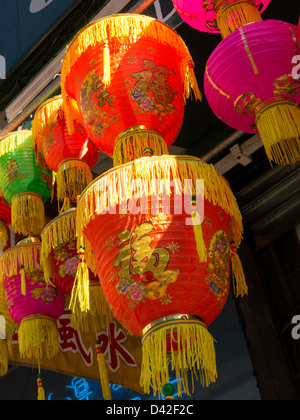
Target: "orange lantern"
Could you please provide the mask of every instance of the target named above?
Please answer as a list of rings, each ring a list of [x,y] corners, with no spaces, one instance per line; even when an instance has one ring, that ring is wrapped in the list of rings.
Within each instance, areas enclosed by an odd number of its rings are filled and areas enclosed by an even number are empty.
[[[79,121],[80,118],[78,110],[78,115],[74,123],[74,133],[69,136],[63,110],[63,100],[61,96],[57,96],[42,104],[36,112],[33,122],[32,131],[34,140],[40,153],[44,156],[46,162],[52,171],[56,172],[57,186],[57,199],[63,201],[66,199],[75,202],[77,198],[93,179],[91,170],[98,160],[99,151],[93,143],[89,139],[83,127]]]
[[[106,154],[114,157],[115,166],[142,156],[145,150],[155,155],[169,154],[167,147],[174,142],[182,126],[184,115],[184,103],[193,89],[196,99],[201,99],[193,68],[194,64],[186,45],[174,30],[154,19],[146,16],[125,14],[106,17],[90,24],[77,35],[68,48],[62,67],[62,93],[66,115],[68,119],[70,132],[74,131],[73,121],[76,119],[78,103],[84,126],[93,143]]]
[[[85,191],[78,202],[77,219],[79,241],[85,240],[85,252],[87,260],[94,255],[98,274],[102,281],[102,288],[116,318],[132,333],[142,337],[143,357],[141,376],[141,383],[147,393],[153,388],[154,393],[160,392],[163,385],[169,382],[169,368],[176,371],[180,396],[183,387],[188,394],[187,371],[191,370],[195,376],[199,370],[202,384],[207,386],[217,378],[214,341],[207,328],[220,313],[226,302],[230,285],[230,262],[232,266],[233,283],[236,294],[241,296],[247,292],[244,274],[236,251],[241,241],[243,227],[241,215],[234,196],[226,180],[217,173],[212,165],[208,165],[196,158],[190,157],[163,156],[139,159],[110,170],[95,180]],[[197,201],[204,203],[204,215]],[[204,184],[198,185],[197,180],[204,180]]]

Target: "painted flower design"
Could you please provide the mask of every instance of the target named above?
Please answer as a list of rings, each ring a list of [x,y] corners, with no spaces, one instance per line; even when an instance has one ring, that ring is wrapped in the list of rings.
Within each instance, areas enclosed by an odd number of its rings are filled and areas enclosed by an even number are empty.
[[[72,258],[67,260],[65,263],[65,269],[67,274],[70,274],[75,275],[77,271],[79,261],[78,256],[76,256]]]
[[[153,110],[155,106],[155,104],[151,98],[147,97],[144,97],[140,99],[140,106],[143,110],[147,112]]]
[[[131,91],[131,95],[133,99],[137,100],[144,96],[144,92],[140,89],[134,89]]]
[[[221,251],[219,252],[223,253],[227,247],[227,243],[224,237],[225,236],[221,236],[217,241],[217,248]]]
[[[118,289],[121,294],[126,294],[128,290],[131,285],[131,282],[123,278],[124,279],[121,279],[117,286]]]
[[[142,301],[145,295],[145,290],[143,286],[139,284],[135,283],[133,283],[130,287],[128,291],[128,292],[132,299],[138,302]]]

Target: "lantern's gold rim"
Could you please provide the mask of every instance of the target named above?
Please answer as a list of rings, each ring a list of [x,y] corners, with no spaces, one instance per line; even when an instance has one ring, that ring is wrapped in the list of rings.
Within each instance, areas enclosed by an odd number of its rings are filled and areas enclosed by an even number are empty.
[[[72,207],[68,209],[64,211],[64,212],[53,219],[45,226],[41,233],[41,237],[43,237],[44,234],[47,229],[52,225],[65,216],[66,216],[72,213],[76,213],[77,209],[76,207]]]
[[[38,237],[32,236],[34,237],[30,237],[22,239],[17,242],[17,246],[19,245],[30,244],[37,243],[41,243],[41,239]]]
[[[152,329],[164,323],[169,323],[181,321],[195,321],[203,323],[206,327],[206,325],[202,318],[196,315],[190,314],[176,314],[172,315],[169,315],[158,319],[148,324],[142,331],[142,336],[145,336]]]

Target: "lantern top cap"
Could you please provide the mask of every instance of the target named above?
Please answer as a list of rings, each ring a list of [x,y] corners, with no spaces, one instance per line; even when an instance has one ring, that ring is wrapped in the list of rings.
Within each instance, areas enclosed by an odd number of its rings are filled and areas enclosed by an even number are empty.
[[[6,153],[14,151],[17,148],[21,146],[26,142],[29,140],[32,140],[32,131],[30,130],[19,130],[21,131],[17,131],[9,133],[5,136],[2,138],[0,138],[0,155],[2,155]]]

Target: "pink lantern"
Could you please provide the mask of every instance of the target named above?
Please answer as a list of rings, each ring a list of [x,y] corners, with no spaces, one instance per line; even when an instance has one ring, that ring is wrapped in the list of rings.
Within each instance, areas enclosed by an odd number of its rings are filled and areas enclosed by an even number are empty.
[[[174,6],[180,16],[187,24],[196,29],[203,32],[216,33],[221,33],[224,38],[235,30],[249,23],[257,22],[261,20],[260,14],[264,11],[269,4],[271,0],[173,0]]]
[[[45,355],[49,360],[59,352],[59,342],[56,321],[64,313],[64,293],[59,289],[51,286],[47,286],[44,279],[43,273],[40,269],[40,254],[41,242],[36,238],[28,238],[3,253],[0,258],[0,267],[1,279],[3,279],[7,297],[8,310],[12,320],[16,323],[20,325],[18,332],[20,356],[23,358],[31,358],[40,359]]]
[[[287,164],[299,161],[300,151],[300,81],[293,79],[292,74],[293,65],[292,60],[298,50],[298,26],[279,21],[269,20],[251,24],[237,30],[221,42],[212,54],[207,63],[204,81],[205,93],[209,104],[216,116],[229,126],[247,133],[260,134],[263,143],[269,160],[279,164]]]

